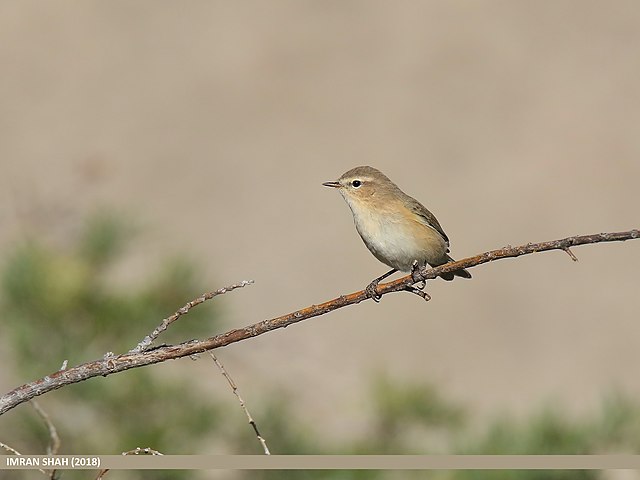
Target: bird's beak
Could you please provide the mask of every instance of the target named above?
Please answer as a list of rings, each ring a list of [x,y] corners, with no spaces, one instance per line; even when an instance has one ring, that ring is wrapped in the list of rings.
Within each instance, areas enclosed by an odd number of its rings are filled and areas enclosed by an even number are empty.
[[[325,182],[321,185],[334,188],[338,188],[340,187],[340,183],[336,181],[332,181],[328,182]]]

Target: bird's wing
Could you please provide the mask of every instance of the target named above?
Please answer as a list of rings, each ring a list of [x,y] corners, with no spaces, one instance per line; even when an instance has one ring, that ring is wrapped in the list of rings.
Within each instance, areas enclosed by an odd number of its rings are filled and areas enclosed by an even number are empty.
[[[411,197],[407,196],[408,200],[409,208],[422,219],[423,219],[425,224],[430,227],[437,231],[443,238],[449,247],[449,240],[446,234],[436,218],[430,211],[419,202]]]

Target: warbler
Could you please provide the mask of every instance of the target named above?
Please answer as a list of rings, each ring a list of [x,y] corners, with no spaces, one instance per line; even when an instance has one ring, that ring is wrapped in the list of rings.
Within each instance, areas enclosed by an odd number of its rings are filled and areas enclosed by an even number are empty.
[[[449,256],[449,240],[443,229],[434,215],[418,201],[406,194],[383,173],[371,166],[359,166],[344,173],[338,180],[323,183],[322,185],[338,189],[351,210],[357,231],[367,247],[378,260],[392,268],[392,270],[371,282],[366,289],[369,296],[378,302],[380,296],[376,290],[379,282],[397,271],[412,272],[429,264],[432,268],[455,260]],[[447,281],[453,280],[455,276],[471,279],[471,275],[465,268],[440,275]]]

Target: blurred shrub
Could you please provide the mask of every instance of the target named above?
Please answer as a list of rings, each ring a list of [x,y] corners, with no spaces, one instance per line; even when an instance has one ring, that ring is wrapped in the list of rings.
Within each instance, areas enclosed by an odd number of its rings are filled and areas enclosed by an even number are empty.
[[[16,378],[33,379],[57,369],[65,359],[72,365],[98,358],[111,349],[115,354],[129,350],[165,317],[203,291],[194,266],[182,258],[167,259],[158,272],[125,289],[109,282],[109,272],[123,256],[134,230],[110,214],[92,216],[79,238],[63,252],[34,239],[19,245],[2,264],[0,297],[3,315],[2,341],[16,359],[11,366]],[[619,394],[606,397],[601,411],[587,418],[578,418],[549,406],[523,420],[500,417],[484,427],[469,424],[469,411],[442,396],[434,386],[420,383],[402,383],[385,374],[374,375],[364,408],[369,411],[368,427],[339,442],[328,442],[318,431],[317,420],[294,415],[295,397],[276,390],[259,399],[249,399],[256,421],[273,454],[563,454],[640,453],[640,405]],[[174,454],[199,452],[222,453],[209,444],[214,438],[224,450],[241,454],[262,454],[262,450],[249,425],[228,414],[229,402],[223,408],[199,389],[197,377],[170,375],[164,366],[130,370],[105,379],[93,379],[55,391],[39,400],[56,425],[63,444],[60,453],[117,453],[140,446]],[[316,471],[266,471],[236,472],[228,478],[277,479],[374,479],[427,478],[460,480],[563,479],[571,480],[601,478],[597,471],[440,471],[428,472],[342,471],[320,470]],[[0,439],[26,453],[44,454],[49,438],[44,424],[29,406],[23,405],[0,418]],[[183,340],[221,331],[214,303],[198,307],[168,332]],[[208,478],[195,472],[154,471],[153,479]],[[149,472],[109,472],[110,478],[148,478]],[[65,471],[64,478],[92,478],[85,472]],[[32,478],[33,472],[12,472],[12,478]]]
[[[3,317],[2,341],[16,358],[12,368],[15,378],[32,380],[56,370],[67,359],[70,366],[101,357],[107,352],[122,353],[132,348],[165,317],[202,292],[203,288],[192,265],[183,258],[167,259],[158,271],[133,286],[119,287],[109,280],[109,272],[120,258],[131,240],[133,229],[113,215],[102,213],[91,218],[77,240],[64,251],[56,250],[34,239],[17,246],[3,263],[1,298]],[[140,446],[148,446],[163,452],[186,454],[196,450],[199,443],[220,428],[224,416],[216,402],[202,393],[188,375],[178,376],[152,368],[133,369],[105,379],[93,379],[66,387],[38,400],[57,426],[62,442],[61,453],[92,453],[115,454]],[[27,403],[0,418],[1,438],[24,453],[43,454],[46,450],[48,434],[42,422]],[[217,332],[221,328],[212,303],[195,309],[167,333],[183,340]],[[189,472],[154,472],[154,478],[186,478]],[[64,478],[88,478],[75,472],[66,472]],[[187,359],[182,367],[191,368]]]
[[[304,454],[456,454],[462,455],[503,454],[507,455],[640,453],[640,405],[621,394],[612,394],[605,398],[601,411],[585,417],[569,415],[557,407],[547,406],[520,421],[504,416],[488,422],[486,426],[471,425],[469,413],[465,409],[442,396],[434,386],[399,382],[386,375],[374,375],[368,397],[371,403],[362,407],[371,409],[368,428],[342,443],[325,442],[314,429],[312,419],[293,418],[291,413],[294,409],[290,398],[271,396],[266,401],[273,402],[261,411],[254,411],[254,417],[259,419],[261,431],[275,453]],[[440,471],[375,471],[363,470],[345,471],[318,470],[314,471],[279,471],[247,472],[242,478],[267,480],[276,479],[325,479],[338,480],[385,479],[491,480],[575,480],[603,478],[601,472],[577,470],[548,471],[544,470],[509,471],[476,470]],[[236,440],[238,454],[261,454],[256,438],[244,431]]]

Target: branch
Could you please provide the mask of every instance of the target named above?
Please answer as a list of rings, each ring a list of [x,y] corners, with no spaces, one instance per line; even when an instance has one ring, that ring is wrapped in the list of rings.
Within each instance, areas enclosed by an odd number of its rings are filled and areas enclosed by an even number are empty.
[[[138,353],[128,353],[117,356],[110,356],[53,373],[38,380],[25,384],[0,397],[0,415],[22,403],[35,397],[70,384],[86,380],[93,377],[104,376],[148,365],[201,353],[263,334],[350,305],[359,303],[369,298],[364,290],[342,296],[318,305],[313,305],[285,315],[253,324],[243,328],[233,330],[202,340],[194,340],[175,345],[163,346]],[[562,250],[566,252],[570,247],[596,243],[622,241],[640,238],[640,231],[636,229],[630,231],[576,236],[558,240],[538,243],[530,243],[516,247],[508,246],[434,268],[425,268],[413,274],[379,286],[377,291],[379,295],[406,290],[421,279],[426,280],[463,268],[469,268],[503,258],[510,258],[550,250]]]
[[[240,395],[237,386],[224,367],[212,351],[208,352],[219,369],[231,388],[233,393],[238,399],[239,403],[256,435],[256,436],[262,447],[265,455],[271,455],[271,454],[265,439],[261,436],[256,423],[252,417],[243,399]]]
[[[206,293],[195,299],[189,302],[170,316],[164,319],[159,326],[155,328],[153,332],[145,337],[136,347],[127,353],[139,353],[148,349],[153,341],[163,332],[167,329],[170,324],[178,320],[183,315],[188,313],[191,308],[215,297],[245,286],[253,284],[254,280],[244,280],[239,283],[224,287],[212,292]]]
[[[0,442],[0,448],[1,448],[14,455],[19,456],[24,455],[12,447],[2,442]],[[49,476],[49,474],[43,469],[38,468],[38,471],[47,476]]]
[[[31,400],[30,402],[35,410],[45,423],[49,432],[50,438],[50,443],[47,449],[47,455],[57,455],[60,445],[60,440],[55,427],[51,421],[48,415],[35,400]],[[24,455],[10,446],[0,441],[0,447],[14,455],[21,456]],[[47,471],[43,469],[37,469],[42,473],[51,479],[55,479],[56,470],[54,469]]]
[[[47,455],[57,455],[60,448],[61,442],[56,429],[51,420],[49,416],[39,404],[39,403],[34,400],[31,400],[31,404],[38,414],[42,419],[46,426],[48,430],[50,438],[50,442],[47,448]]]
[[[61,444],[57,431],[49,416],[39,404],[36,400],[32,399],[30,402],[40,417],[41,417],[48,429],[50,438],[50,443],[47,448],[47,455],[57,455]],[[48,470],[48,475],[51,480],[55,479],[57,470],[55,469]]]
[[[137,447],[134,449],[126,452],[122,452],[122,456],[133,455],[158,455],[160,456],[165,455],[160,452],[147,447],[145,448]],[[96,480],[102,480],[105,476],[111,469],[103,469],[99,471]]]

